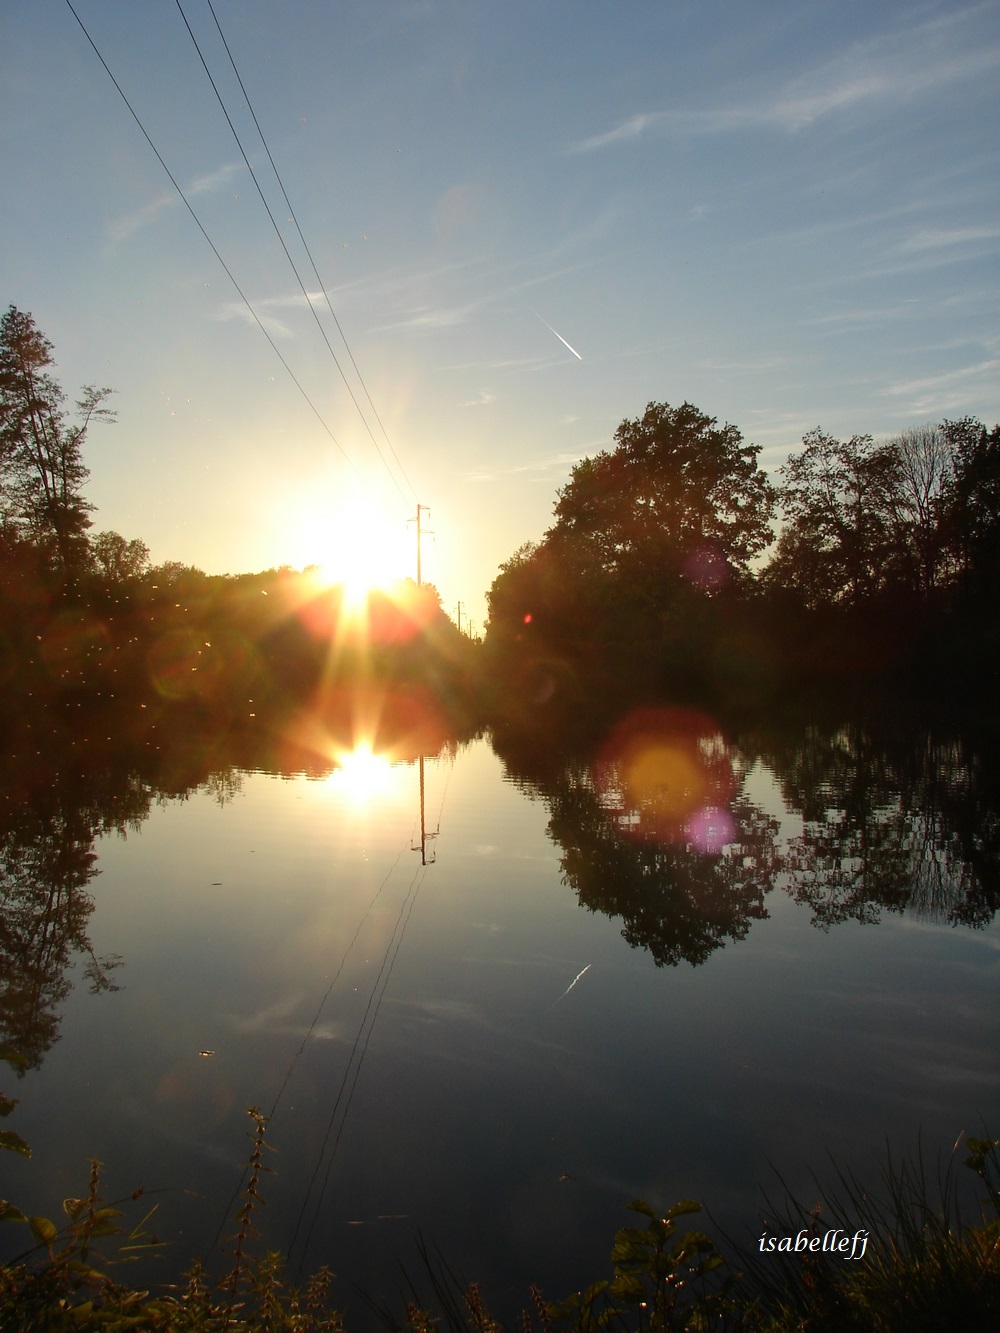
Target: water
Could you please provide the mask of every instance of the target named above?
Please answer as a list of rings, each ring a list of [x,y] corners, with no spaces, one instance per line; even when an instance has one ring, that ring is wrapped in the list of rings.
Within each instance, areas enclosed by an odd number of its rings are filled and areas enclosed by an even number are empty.
[[[892,731],[854,723],[722,735],[713,719],[662,709],[641,716],[578,753],[502,739],[453,743],[418,762],[242,743],[235,753],[181,736],[121,752],[102,739],[12,755],[2,808],[3,1038],[27,1053],[35,1067],[2,1087],[22,1100],[7,1124],[33,1145],[30,1163],[4,1153],[2,1193],[33,1212],[57,1214],[62,1196],[84,1192],[88,1158],[102,1158],[108,1194],[144,1189],[166,1249],[145,1263],[143,1281],[174,1279],[194,1254],[223,1245],[247,1150],[248,1106],[272,1115],[261,1246],[285,1251],[292,1275],[331,1262],[338,1300],[351,1304],[355,1285],[385,1293],[399,1285],[399,1261],[415,1271],[418,1230],[503,1309],[516,1307],[534,1279],[551,1299],[607,1273],[610,1242],[629,1199],[702,1199],[721,1228],[749,1240],[775,1170],[808,1196],[830,1157],[872,1179],[890,1144],[948,1150],[959,1134],[998,1124],[1000,1061],[996,757],[959,732]]]

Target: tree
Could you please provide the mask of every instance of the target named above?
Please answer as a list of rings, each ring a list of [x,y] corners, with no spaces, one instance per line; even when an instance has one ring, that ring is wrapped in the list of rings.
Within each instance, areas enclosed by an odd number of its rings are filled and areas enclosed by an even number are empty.
[[[676,409],[668,404],[650,402],[643,417],[622,422],[615,434],[616,448],[576,464],[569,483],[557,494],[556,524],[547,537],[579,546],[601,569],[634,575],[653,570],[683,578],[711,593],[732,576],[746,576],[750,563],[770,543],[774,499],[771,485],[757,464],[758,447],[743,444],[740,430],[729,424],[722,427],[687,401]]]
[[[53,364],[52,345],[37,327],[31,315],[10,307],[0,322],[0,519],[4,528],[42,548],[49,563],[64,573],[80,567],[86,560],[86,535],[92,506],[83,498],[82,488],[89,475],[82,456],[83,444],[91,421],[113,419],[114,413],[104,405],[112,390],[85,385],[77,405],[79,421],[70,425],[63,410],[64,392],[48,370]]]
[[[995,579],[1000,570],[1000,426],[996,425],[989,432],[979,420],[967,417],[955,422],[945,420],[941,428],[954,449],[954,466],[946,488],[946,510],[947,538],[958,577],[995,595]]]
[[[927,424],[910,428],[889,440],[889,444],[897,456],[896,485],[893,504],[902,542],[901,554],[903,565],[900,574],[925,598],[943,583],[949,573],[945,517],[946,501],[954,471],[954,445],[944,426]]]
[[[808,606],[841,603],[856,607],[884,589],[888,582],[899,552],[898,498],[901,457],[893,443],[877,443],[867,434],[842,442],[818,429],[803,437],[804,448],[779,470],[783,481],[778,494],[785,521],[775,555],[768,568],[768,582],[797,590]]]
[[[700,689],[711,673],[710,665],[751,577],[751,564],[770,542],[774,494],[767,476],[757,467],[758,447],[745,444],[737,427],[722,426],[688,402],[676,407],[651,401],[642,417],[622,422],[615,434],[615,447],[578,462],[554,503],[555,522],[539,544],[525,543],[503,566],[489,593],[489,642],[497,657],[497,673],[508,675],[514,663],[541,677],[527,688],[533,696],[571,698],[561,672],[613,672],[616,679],[671,681],[675,687]]]
[[[149,547],[139,539],[126,540],[121,534],[114,531],[102,531],[91,538],[89,545],[92,558],[97,569],[104,579],[111,583],[121,583],[141,576],[149,570]]]

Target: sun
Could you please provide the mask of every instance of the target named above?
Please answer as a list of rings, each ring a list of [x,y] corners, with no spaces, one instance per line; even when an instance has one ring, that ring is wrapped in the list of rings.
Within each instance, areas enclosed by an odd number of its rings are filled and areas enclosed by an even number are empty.
[[[317,581],[324,587],[339,587],[347,604],[356,606],[362,604],[372,591],[391,588],[409,575],[414,556],[404,520],[391,518],[364,497],[356,497],[323,511],[315,504],[298,515],[297,545],[304,554],[303,564],[311,569]]]

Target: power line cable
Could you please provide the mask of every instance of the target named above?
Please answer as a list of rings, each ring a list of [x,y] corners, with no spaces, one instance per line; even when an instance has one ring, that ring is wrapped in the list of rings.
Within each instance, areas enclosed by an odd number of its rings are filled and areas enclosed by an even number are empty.
[[[311,1023],[291,1061],[266,1118],[268,1128],[272,1126],[278,1106],[296,1067],[317,1025],[335,984],[342,974],[347,960],[369,916],[400,861],[405,847],[397,855],[395,860],[376,890],[341,958],[339,965],[322,998]],[[227,1222],[233,1216],[233,1209],[249,1170],[245,1165],[242,1174],[222,1214],[216,1234],[209,1250],[209,1255],[218,1245]]]
[[[175,0],[176,7],[180,14],[200,61],[245,164],[250,174],[273,229],[297,281],[307,306],[355,407],[385,469],[399,492],[401,498],[406,502],[406,497],[390,467],[357,399],[338,358],[314,307],[294,259],[291,254],[268,202],[236,128],[230,116],[224,100],[195,35],[188,20],[180,0]],[[241,88],[246,97],[246,92],[227,45],[226,48]],[[267,146],[255,115],[254,120],[267,152]],[[338,322],[337,326],[346,347],[348,345]],[[269,151],[268,156],[273,169],[274,164]],[[357,368],[353,356],[350,357],[357,373]],[[316,276],[322,288],[323,284],[317,272]],[[218,18],[216,22],[218,27]]]
[[[303,1243],[303,1248],[296,1277],[298,1281],[309,1247],[325,1194],[360,1074],[382,1002],[390,980],[423,879],[420,867],[420,878],[409,898],[409,907],[397,940],[362,1048],[360,1057],[355,1066],[354,1074],[347,1100],[328,1161],[323,1183],[318,1194],[311,1221]]]
[[[326,302],[327,307],[339,334],[390,452],[414,499],[418,497],[398,456],[369,391],[331,302],[326,285],[319,272],[263,132],[211,0],[206,0],[252,118],[298,235],[309,261],[313,274]]]
[[[164,170],[198,228],[225,272],[247,309],[303,398],[333,443],[361,480],[361,476],[354,462],[346,452],[273,340],[211,238],[184,192],[165,161],[70,0],[64,0],[67,6],[122,99],[146,141]]]
[[[307,1187],[288,1249],[289,1260],[294,1249],[327,1148],[358,1050],[371,1012],[374,1005],[376,1017],[381,1000],[376,1005],[376,995],[383,977],[389,964],[389,958],[407,906],[412,897],[423,867],[418,867],[403,900],[380,966],[372,987],[327,1124],[326,1131]],[[315,1212],[309,1228],[310,1235],[315,1222]],[[304,1262],[304,1250],[299,1266]]]
[[[339,965],[322,999],[311,1024],[298,1050],[293,1057],[267,1117],[268,1123],[272,1122],[281,1099],[293,1074],[295,1067],[316,1027],[331,992],[342,973],[349,955],[382,892],[396,868],[405,848],[400,850],[394,862],[378,887],[359,923],[352,938],[344,952]]]

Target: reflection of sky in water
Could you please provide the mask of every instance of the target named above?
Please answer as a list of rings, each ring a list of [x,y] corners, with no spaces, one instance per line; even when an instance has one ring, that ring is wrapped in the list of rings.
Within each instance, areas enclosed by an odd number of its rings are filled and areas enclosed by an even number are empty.
[[[61,1039],[19,1088],[18,1128],[35,1148],[34,1162],[11,1164],[4,1192],[41,1212],[83,1184],[89,1154],[102,1157],[114,1192],[165,1187],[159,1232],[179,1238],[160,1266],[171,1270],[210,1241],[240,1176],[247,1106],[278,1107],[270,1134],[276,1174],[266,1182],[265,1244],[282,1248],[299,1226],[295,1264],[309,1234],[308,1267],[328,1259],[346,1279],[374,1283],[411,1249],[418,1223],[462,1270],[500,1291],[508,1277],[542,1280],[553,1297],[605,1271],[608,1246],[629,1198],[702,1198],[721,1221],[751,1226],[758,1182],[770,1183],[769,1160],[794,1184],[832,1155],[861,1172],[872,1169],[884,1143],[950,1145],[963,1128],[975,1133],[998,1104],[997,924],[978,934],[884,914],[878,928],[847,922],[824,933],[778,888],[745,939],[714,950],[702,966],[655,967],[646,951],[624,943],[620,922],[580,908],[562,876],[546,803],[503,781],[500,762],[483,742],[426,765],[426,828],[438,831],[435,865],[420,866],[417,765],[345,764],[323,780],[252,773],[223,805],[210,791],[155,809],[139,835],[102,840],[91,932],[96,952],[123,954],[122,991],[92,998],[78,984],[66,1005]],[[782,813],[775,785],[758,765],[748,791],[793,833],[802,826]],[[728,810],[713,810],[703,838],[728,840]]]

